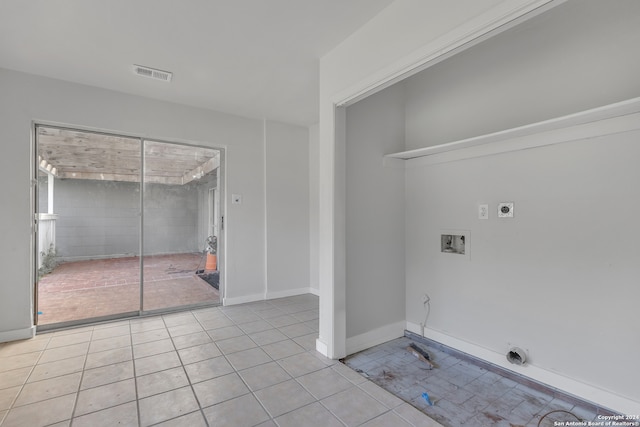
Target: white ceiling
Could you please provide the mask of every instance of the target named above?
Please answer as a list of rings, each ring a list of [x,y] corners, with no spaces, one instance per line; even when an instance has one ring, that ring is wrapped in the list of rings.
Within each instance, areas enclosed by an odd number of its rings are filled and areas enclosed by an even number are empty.
[[[0,0],[0,67],[248,117],[268,119],[303,125],[314,124],[318,119],[319,59],[394,0],[40,0]],[[132,71],[133,63],[174,72],[174,80],[169,83],[138,77]]]

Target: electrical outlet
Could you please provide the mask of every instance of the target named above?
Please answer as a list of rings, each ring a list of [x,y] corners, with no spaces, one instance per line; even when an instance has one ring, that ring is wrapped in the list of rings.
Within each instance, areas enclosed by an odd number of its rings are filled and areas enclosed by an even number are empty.
[[[485,219],[485,220],[489,218],[489,208],[488,204],[482,204],[478,205],[478,219]]]

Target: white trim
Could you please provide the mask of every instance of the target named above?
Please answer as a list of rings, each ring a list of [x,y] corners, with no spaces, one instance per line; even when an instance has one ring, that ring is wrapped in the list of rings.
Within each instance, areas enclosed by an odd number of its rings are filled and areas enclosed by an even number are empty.
[[[264,299],[267,299],[269,282],[268,273],[268,259],[269,255],[268,252],[268,192],[267,177],[268,173],[267,170],[268,166],[267,155],[267,120],[263,118],[263,197],[264,219],[264,244],[263,248],[264,254],[264,280],[263,278]]]
[[[223,298],[223,306],[235,305],[253,302],[260,301],[264,301],[264,294],[260,294],[255,294],[229,298],[231,297],[227,297]]]
[[[381,327],[353,337],[347,338],[346,343],[346,350],[347,356],[366,349],[389,341],[403,336],[406,324],[403,320],[402,321],[387,325]]]
[[[329,357],[328,352],[328,347],[326,343],[320,340],[322,339],[318,338],[316,340],[316,351],[317,351],[326,357]]]
[[[299,288],[281,291],[271,292],[265,292],[265,299],[267,300],[279,298],[283,298],[288,297],[313,293],[310,287],[304,288]]]
[[[29,328],[0,332],[0,343],[19,340],[30,339],[34,337],[36,332],[36,327],[34,326],[29,327]]]
[[[320,296],[320,293],[318,288],[310,287],[308,289],[308,293],[312,294],[316,296]]]
[[[425,328],[424,337],[431,339],[440,343],[516,373],[525,376],[586,400],[619,412],[623,414],[640,414],[640,402],[634,401],[628,398],[545,369],[530,363],[520,366],[513,365],[506,360],[506,355],[454,337],[430,328]],[[421,335],[420,325],[406,321],[406,330]]]
[[[425,157],[435,157],[435,162],[439,159],[460,159],[520,150],[561,143],[583,138],[633,130],[640,128],[640,122],[638,118],[640,111],[640,98],[634,98],[628,100],[523,126],[453,142],[385,155],[385,158],[403,159],[407,160]],[[533,137],[541,134],[545,134],[545,138]],[[444,155],[453,151],[457,153]]]
[[[334,104],[338,107],[350,105],[432,66],[452,56],[496,35],[559,5],[567,0],[506,0],[491,9],[446,33],[389,66],[382,69],[331,98]]]

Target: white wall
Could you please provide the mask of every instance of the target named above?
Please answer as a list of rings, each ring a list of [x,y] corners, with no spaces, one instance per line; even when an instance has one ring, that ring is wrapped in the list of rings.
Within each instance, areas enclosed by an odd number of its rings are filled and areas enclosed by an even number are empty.
[[[276,298],[309,292],[309,250],[310,246],[309,235],[309,135],[308,128],[273,122],[266,122],[266,174],[266,209],[267,279],[266,294],[267,298]]]
[[[263,122],[124,94],[0,69],[0,143],[4,149],[0,160],[0,198],[3,202],[3,238],[0,242],[0,269],[3,273],[0,285],[0,341],[27,336],[32,332],[32,301],[31,260],[32,194],[30,190],[32,157],[30,140],[32,121],[44,121],[179,142],[188,142],[211,147],[226,147],[226,179],[224,183],[226,199],[226,250],[225,279],[226,286],[225,303],[232,303],[264,297],[266,279],[265,274],[265,201],[264,174],[265,154]],[[232,193],[243,195],[242,205],[232,205],[229,198]],[[307,163],[307,151],[301,154],[300,162]],[[303,233],[308,240],[308,229]]]
[[[309,193],[310,251],[310,284],[311,292],[317,295],[319,291],[319,208],[320,204],[319,191],[319,126],[316,124],[309,127]]]
[[[383,155],[390,152],[402,151],[404,147],[405,120],[404,115],[404,91],[402,85],[396,85],[347,108],[346,115],[346,321],[347,353],[352,353],[386,341],[403,333],[405,326],[405,249],[404,162],[393,159],[383,163]]]

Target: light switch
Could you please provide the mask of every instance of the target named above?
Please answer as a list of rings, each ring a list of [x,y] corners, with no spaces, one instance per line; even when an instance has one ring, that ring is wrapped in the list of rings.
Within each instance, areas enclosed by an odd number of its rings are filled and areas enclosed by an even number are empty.
[[[242,195],[236,194],[232,194],[232,204],[242,204]]]
[[[478,219],[483,219],[485,220],[489,218],[489,209],[488,204],[479,204],[478,207]]]

